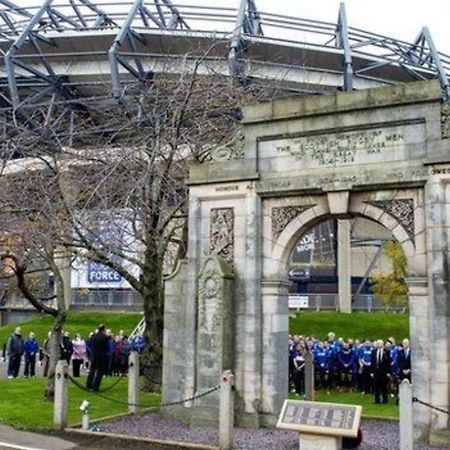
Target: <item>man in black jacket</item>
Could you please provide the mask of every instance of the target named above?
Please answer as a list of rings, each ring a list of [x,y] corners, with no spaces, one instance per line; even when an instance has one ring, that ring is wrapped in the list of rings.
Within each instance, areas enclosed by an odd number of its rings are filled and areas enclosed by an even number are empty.
[[[102,377],[106,372],[108,360],[108,339],[105,333],[105,326],[101,323],[91,339],[91,365],[86,385],[88,389],[92,389],[94,391],[99,391]]]
[[[24,344],[21,333],[21,328],[17,327],[14,332],[9,338],[6,347],[6,352],[9,358],[8,363],[8,378],[15,378],[18,376],[20,367],[21,360],[24,350]]]
[[[409,343],[409,339],[404,339],[402,343],[403,348],[400,352],[399,357],[400,379],[408,379],[411,383],[411,355]]]
[[[381,403],[381,396],[383,404],[388,402],[388,392],[387,388],[388,384],[388,378],[391,368],[391,362],[389,352],[384,347],[384,342],[381,340],[377,340],[375,349],[373,350],[372,355],[371,371],[374,379],[374,385],[375,403]]]

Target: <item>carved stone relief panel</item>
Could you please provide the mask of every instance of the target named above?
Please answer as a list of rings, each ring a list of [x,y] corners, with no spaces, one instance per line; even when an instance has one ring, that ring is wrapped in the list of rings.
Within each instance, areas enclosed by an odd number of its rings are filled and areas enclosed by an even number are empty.
[[[292,206],[276,207],[272,208],[271,212],[272,226],[272,236],[273,240],[276,240],[284,230],[289,223],[296,217],[308,209],[309,209],[316,205],[304,205],[302,206]]]
[[[233,208],[216,208],[211,209],[210,224],[210,255],[217,255],[222,257],[231,263],[233,262],[234,252],[234,212]]]
[[[414,235],[415,231],[414,224],[414,199],[392,199],[394,200],[376,201],[367,201],[366,203],[370,204],[382,210],[386,213],[394,217],[400,223],[407,233],[410,239],[414,242]]]
[[[448,103],[444,103],[441,107],[441,126],[442,138],[450,138],[450,106]]]
[[[243,130],[241,128],[237,128],[232,138],[228,141],[222,145],[211,149],[207,154],[205,161],[212,162],[217,162],[238,159],[243,159],[245,150],[245,138]]]

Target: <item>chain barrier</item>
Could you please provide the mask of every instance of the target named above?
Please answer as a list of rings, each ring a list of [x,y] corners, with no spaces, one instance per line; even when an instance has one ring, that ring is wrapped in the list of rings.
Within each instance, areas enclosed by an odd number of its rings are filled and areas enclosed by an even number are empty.
[[[108,391],[117,385],[126,376],[121,376],[116,382],[104,389],[99,391],[93,391],[87,388],[76,379],[69,375],[69,380],[76,386],[80,389],[86,392],[94,394],[99,397],[103,398],[114,403],[124,406],[133,406],[141,408],[150,409],[156,410],[161,408],[179,405],[201,398],[210,394],[220,389],[220,384],[208,390],[193,396],[181,400],[169,402],[161,403],[158,405],[147,405],[139,403],[130,403],[116,399],[115,399],[103,394]]]
[[[426,402],[420,400],[416,397],[413,397],[412,399],[413,403],[418,403],[425,406],[429,407],[429,408],[450,416],[450,411],[445,410],[441,408],[435,406]]]
[[[84,391],[89,393],[94,392],[90,389],[89,389],[78,381],[78,380],[73,377],[69,375],[69,380],[76,386],[80,389]],[[103,389],[96,392],[97,393],[102,393],[106,392],[110,390],[116,386],[121,382],[123,378],[128,378],[124,375],[121,375],[113,384]]]

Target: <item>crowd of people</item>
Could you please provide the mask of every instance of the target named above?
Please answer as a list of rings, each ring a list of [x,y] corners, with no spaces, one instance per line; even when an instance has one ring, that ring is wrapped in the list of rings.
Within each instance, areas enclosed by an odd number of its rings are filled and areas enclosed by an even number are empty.
[[[60,359],[66,360],[68,364],[72,366],[73,377],[80,377],[83,367],[88,375],[88,387],[97,391],[103,375],[117,376],[126,374],[128,370],[128,359],[132,350],[142,354],[145,347],[145,340],[141,333],[137,333],[130,341],[122,330],[115,335],[102,324],[94,331],[84,340],[80,334],[75,334],[74,339],[71,339],[70,333],[66,331],[62,333],[62,338],[59,344]],[[36,364],[43,365],[42,373],[44,377],[48,376],[50,356],[50,331],[41,346],[37,340],[34,332],[30,332],[27,339],[23,339],[21,327],[17,327],[4,345],[2,361],[7,363],[7,377],[10,379],[19,377],[21,365],[23,360],[23,377],[36,377]]]
[[[301,396],[305,394],[305,376],[306,354],[312,355],[313,359],[315,379],[315,390],[323,389],[329,394],[331,389],[354,391],[360,391],[362,395],[373,392],[376,403],[387,403],[389,396],[398,399],[398,384],[405,378],[411,381],[411,354],[408,338],[397,344],[392,336],[385,341],[380,339],[373,341],[367,338],[363,341],[348,339],[336,338],[334,333],[330,332],[325,340],[320,340],[313,336],[289,336],[288,344],[289,352],[289,377],[291,390]]]

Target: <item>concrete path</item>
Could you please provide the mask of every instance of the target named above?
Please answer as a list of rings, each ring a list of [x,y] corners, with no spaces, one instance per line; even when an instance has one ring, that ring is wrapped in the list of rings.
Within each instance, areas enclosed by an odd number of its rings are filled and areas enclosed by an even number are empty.
[[[55,437],[34,433],[15,430],[14,428],[4,425],[0,425],[0,450],[67,450],[75,448],[76,444],[72,442]]]

